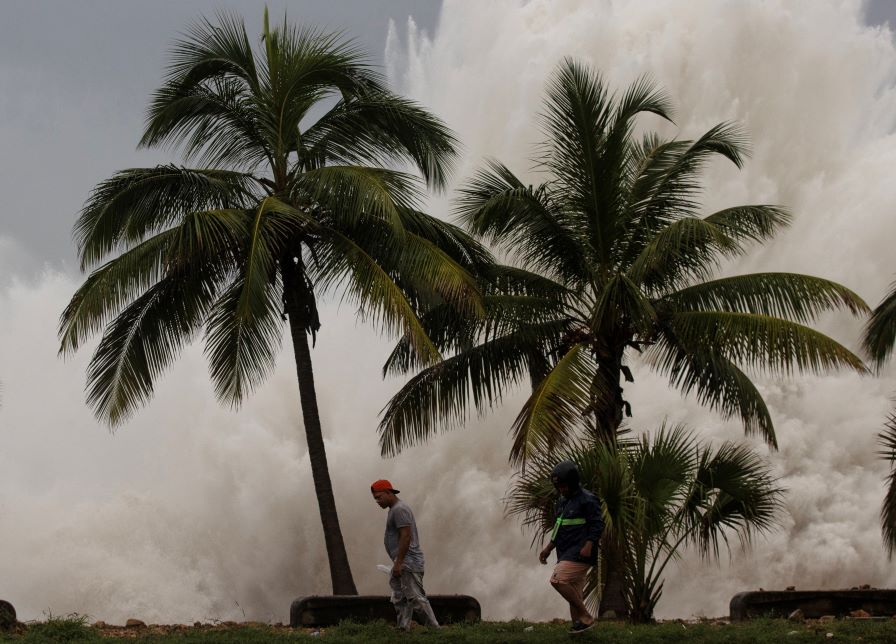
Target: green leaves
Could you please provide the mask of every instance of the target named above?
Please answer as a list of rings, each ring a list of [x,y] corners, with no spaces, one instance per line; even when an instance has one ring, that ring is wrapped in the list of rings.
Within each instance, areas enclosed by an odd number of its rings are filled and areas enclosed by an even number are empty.
[[[500,402],[505,392],[527,375],[533,347],[541,347],[555,342],[567,326],[567,321],[553,321],[527,327],[486,341],[425,368],[405,384],[384,409],[379,429],[382,455],[394,455],[407,446],[421,443],[443,428],[456,427],[466,419],[471,408],[476,409],[480,414]]]
[[[631,263],[628,272],[629,277],[652,292],[660,293],[692,284],[696,280],[707,280],[725,259],[745,254],[745,241],[764,241],[789,220],[781,209],[769,206],[745,206],[721,211],[703,219],[695,217],[683,217],[662,228],[641,250]]]
[[[880,368],[891,354],[896,340],[896,282],[890,291],[874,310],[865,328],[861,347],[871,359],[876,367]],[[881,507],[880,518],[884,543],[890,558],[896,551],[896,467],[896,414],[890,413],[883,431],[877,437],[882,450],[878,455],[890,463],[890,471],[887,477],[887,487],[885,497]]]
[[[865,328],[863,339],[863,349],[879,368],[884,363],[890,355],[896,342],[896,283],[893,283],[890,291],[874,310]]]
[[[124,309],[107,327],[89,365],[87,374],[88,384],[87,400],[99,417],[114,425],[126,420],[138,407],[149,399],[153,392],[153,381],[179,354],[181,347],[190,340],[198,329],[215,295],[214,281],[198,270],[184,273],[172,273],[147,290]]]
[[[418,181],[411,175],[389,170],[356,166],[334,166],[311,170],[300,175],[293,184],[292,198],[295,203],[322,209],[328,218],[337,221],[339,226],[354,225],[354,220],[363,215],[369,215],[389,222],[394,235],[400,236],[404,232],[400,210],[414,208],[422,197]]]
[[[92,335],[105,330],[89,369],[89,398],[99,416],[115,424],[151,397],[154,381],[201,328],[205,327],[206,353],[218,397],[235,405],[271,372],[280,346],[288,282],[305,290],[292,322],[299,333],[317,331],[316,298],[335,288],[356,303],[360,315],[406,337],[415,362],[430,365],[441,357],[419,320],[419,314],[441,304],[474,318],[482,313],[478,286],[469,271],[490,262],[490,254],[465,232],[418,211],[426,184],[443,187],[455,156],[456,140],[445,124],[419,106],[388,91],[359,49],[340,35],[284,24],[272,27],[266,16],[261,46],[256,51],[239,16],[222,12],[215,21],[199,21],[174,46],[165,83],[153,94],[141,146],[175,145],[203,168],[185,168],[172,165],[124,170],[98,185],[86,203],[74,230],[83,269],[99,265],[76,293],[60,320],[61,353],[75,351]],[[416,166],[423,178],[370,164],[409,164]],[[329,109],[319,121],[307,118],[323,100]]]
[[[429,185],[438,189],[444,188],[453,164],[457,142],[452,132],[439,120],[413,102],[384,91],[377,90],[360,92],[342,100],[305,132],[302,138],[303,149],[302,156],[310,160],[314,168],[324,164],[345,165],[373,164],[380,165],[411,163],[418,167]]]
[[[326,244],[318,248],[320,263],[318,274],[330,274],[336,279],[345,278],[343,288],[359,307],[359,312],[367,319],[396,331],[401,330],[411,338],[411,344],[424,364],[431,364],[441,356],[426,334],[404,292],[376,260],[349,237],[330,231]]]
[[[662,591],[662,580],[666,567],[690,543],[703,555],[718,560],[721,549],[734,536],[743,544],[774,527],[782,509],[783,490],[767,462],[747,448],[726,442],[714,448],[698,442],[684,425],[664,426],[638,440],[613,443],[578,442],[549,456],[543,453],[528,461],[526,470],[518,475],[508,498],[508,513],[522,516],[525,524],[535,528],[534,542],[549,532],[553,519],[555,493],[548,476],[557,462],[569,459],[578,465],[583,486],[602,499],[606,527],[604,538],[623,544],[624,592],[632,618],[637,621],[649,621]]]
[[[669,98],[648,79],[640,79],[615,96],[597,73],[580,63],[564,59],[548,83],[542,116],[545,139],[538,149],[533,170],[544,178],[541,184],[527,185],[501,161],[487,161],[460,190],[455,211],[470,233],[491,244],[510,266],[476,268],[484,303],[484,316],[464,315],[440,302],[419,298],[422,322],[442,351],[458,364],[502,337],[519,337],[552,321],[564,328],[551,341],[514,344],[528,368],[533,392],[514,424],[513,460],[529,460],[541,451],[548,453],[581,435],[584,427],[600,428],[609,441],[629,408],[622,391],[633,380],[631,352],[648,350],[648,364],[668,377],[671,384],[727,417],[740,417],[746,433],[761,435],[770,446],[776,444],[772,418],[748,371],[785,375],[845,368],[866,373],[864,363],[843,345],[808,326],[827,311],[845,310],[856,316],[867,312],[867,305],[852,291],[830,280],[786,272],[715,278],[722,264],[769,240],[792,220],[783,207],[765,204],[734,206],[705,215],[701,210],[702,170],[719,156],[741,168],[748,154],[747,140],[738,124],[719,123],[694,140],[666,140],[652,133],[635,140],[636,118],[646,112],[670,120]],[[436,431],[425,423],[454,422],[460,412],[444,406],[429,406],[415,421],[415,441]],[[403,338],[387,362],[386,372],[410,371],[421,366],[412,356],[408,339]],[[876,357],[895,336],[880,325],[865,348]],[[520,370],[507,371],[508,382],[499,384],[500,369],[491,380],[495,388],[517,383]],[[425,387],[438,388],[439,370],[428,368]],[[447,368],[443,375],[459,388],[460,376]],[[396,432],[391,449],[400,449],[404,434]]]
[[[209,360],[211,375],[218,397],[235,405],[271,372],[281,340],[282,290],[272,276],[276,275],[276,247],[272,247],[268,229],[270,224],[268,214],[280,207],[290,210],[277,200],[270,198],[263,200],[256,210],[247,233],[246,246],[240,260],[239,271],[235,280],[222,294],[209,314],[205,352]]]
[[[681,310],[692,311],[738,311],[778,317],[804,324],[813,321],[822,313],[840,308],[854,315],[866,314],[869,310],[864,301],[852,291],[841,285],[821,278],[790,273],[756,273],[747,275],[729,277],[696,284],[666,296],[665,300]]]
[[[242,207],[252,200],[252,178],[242,173],[225,170],[197,170],[168,165],[151,168],[135,168],[119,172],[96,187],[82,210],[74,229],[74,234],[83,271],[92,266],[114,251],[124,249],[140,242],[152,233],[159,232],[177,223],[188,213],[218,208]]]
[[[513,441],[511,452],[511,461],[517,464],[527,461],[534,453],[549,453],[573,440],[585,425],[585,412],[591,403],[595,382],[594,375],[594,365],[587,348],[580,343],[570,348],[534,389],[516,419],[511,430]]]
[[[460,196],[456,202],[455,212],[472,233],[501,246],[525,268],[558,275],[564,280],[578,279],[587,268],[583,263],[585,250],[564,223],[564,215],[548,199],[546,190],[527,187],[506,167],[495,161],[489,161],[487,170],[480,170],[460,191]]]
[[[885,497],[881,507],[880,516],[884,544],[890,558],[896,551],[896,467],[893,466],[896,462],[896,414],[891,413],[883,430],[878,436],[878,441],[881,451],[877,453],[881,458],[889,462],[890,470],[887,479],[887,485]]]
[[[772,447],[777,447],[777,441],[770,413],[759,391],[747,375],[731,360],[702,344],[694,347],[677,344],[675,337],[665,334],[648,356],[648,360],[663,374],[668,376],[670,385],[679,388],[685,395],[694,392],[698,401],[716,411],[726,418],[739,417],[747,435],[759,435]]]
[[[623,326],[629,334],[645,337],[651,336],[657,321],[657,314],[652,304],[644,295],[636,283],[624,275],[616,274],[605,283],[599,292],[597,300],[593,307],[593,315],[591,326],[597,334],[613,333],[619,326]]]
[[[790,321],[759,314],[708,311],[704,312],[679,312],[668,324],[669,336],[674,336],[681,345],[687,347],[705,346],[734,362],[771,373],[788,374],[795,369],[817,373],[833,368],[848,368],[864,374],[868,371],[860,358],[832,339],[810,328]]]

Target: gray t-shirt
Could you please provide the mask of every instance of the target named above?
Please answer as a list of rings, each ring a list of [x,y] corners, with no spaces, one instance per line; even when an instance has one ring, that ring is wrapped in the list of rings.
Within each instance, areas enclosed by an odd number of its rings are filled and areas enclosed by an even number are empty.
[[[424,572],[424,556],[419,544],[417,529],[413,513],[410,507],[399,499],[388,511],[384,540],[385,548],[391,560],[395,560],[398,554],[399,544],[399,528],[410,526],[411,536],[409,548],[404,560],[404,567],[413,572]]]

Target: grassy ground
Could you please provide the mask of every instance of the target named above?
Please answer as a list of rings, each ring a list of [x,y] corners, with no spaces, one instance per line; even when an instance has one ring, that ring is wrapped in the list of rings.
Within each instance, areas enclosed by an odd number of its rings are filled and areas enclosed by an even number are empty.
[[[67,617],[21,626],[15,633],[0,635],[0,642],[26,644],[35,642],[58,643],[77,642],[109,644],[116,642],[211,644],[306,642],[367,642],[384,644],[394,642],[458,643],[463,642],[478,643],[493,642],[504,643],[567,642],[571,641],[658,644],[676,642],[695,642],[735,644],[750,644],[758,642],[844,642],[883,643],[896,642],[896,621],[846,620],[824,623],[810,621],[800,624],[779,620],[759,620],[738,624],[719,622],[691,623],[670,622],[654,625],[636,626],[620,623],[602,623],[587,633],[573,636],[567,633],[568,625],[552,623],[502,622],[447,626],[436,632],[420,628],[406,634],[383,622],[365,625],[345,623],[335,627],[318,630],[261,625],[221,625],[196,627],[154,626],[135,628],[113,627],[98,628],[88,625],[83,618]]]

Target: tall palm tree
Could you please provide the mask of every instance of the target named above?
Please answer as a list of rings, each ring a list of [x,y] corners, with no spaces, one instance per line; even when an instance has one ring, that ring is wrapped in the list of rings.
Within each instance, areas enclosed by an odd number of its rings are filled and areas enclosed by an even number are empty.
[[[281,343],[283,323],[287,318],[294,353],[304,427],[335,594],[356,594],[338,520],[321,429],[309,343],[321,327],[317,303],[322,294],[337,292],[357,305],[358,314],[384,329],[406,334],[419,361],[432,364],[441,356],[420,325],[416,311],[423,305],[443,304],[472,315],[478,305],[476,284],[465,269],[488,256],[461,230],[418,211],[424,180],[384,165],[408,164],[417,168],[430,187],[442,188],[454,156],[455,138],[442,122],[417,105],[390,92],[356,47],[336,35],[288,25],[270,28],[266,11],[260,51],[254,51],[240,18],[220,13],[217,22],[201,21],[174,45],[167,77],[152,98],[141,146],[179,145],[192,168],[171,165],[123,170],[98,185],[84,205],[74,230],[82,269],[92,271],[60,317],[61,354],[76,351],[90,335],[104,331],[88,368],[88,400],[99,418],[119,424],[152,396],[154,382],[188,342],[204,329],[205,351],[218,398],[235,406],[271,373]]]
[[[605,503],[605,538],[624,544],[624,594],[631,619],[638,622],[651,621],[663,588],[663,575],[670,562],[680,555],[683,548],[694,545],[705,558],[718,559],[722,546],[730,550],[730,539],[735,536],[744,544],[775,526],[783,492],[767,463],[746,447],[726,442],[715,448],[701,444],[684,425],[662,426],[654,435],[644,434],[637,440],[623,440],[613,443],[591,443],[577,445],[556,456],[538,455],[524,473],[517,477],[508,500],[509,513],[522,516],[524,524],[535,529],[535,539],[542,538],[553,528],[555,492],[548,476],[558,459],[577,462],[584,487],[596,493]],[[589,604],[597,608],[601,585],[593,573],[586,587]]]
[[[896,282],[890,291],[873,311],[865,328],[862,346],[876,368],[882,367],[891,354],[896,341]],[[892,465],[887,480],[887,489],[880,514],[884,543],[891,558],[896,551],[896,412],[892,412],[889,416],[878,438],[882,451],[878,454]]]
[[[777,445],[771,414],[744,368],[779,374],[844,367],[865,373],[861,359],[832,339],[808,326],[819,314],[839,307],[859,316],[868,306],[852,291],[832,281],[800,274],[771,272],[715,278],[721,263],[745,253],[750,242],[764,243],[791,220],[785,209],[770,205],[733,206],[705,216],[700,209],[700,172],[712,157],[722,157],[741,167],[746,154],[744,137],[734,124],[719,124],[694,141],[666,139],[651,133],[637,140],[633,133],[635,117],[646,112],[671,121],[669,99],[648,80],[638,80],[620,96],[611,95],[599,75],[569,58],[562,63],[549,85],[542,118],[546,139],[535,162],[546,181],[529,186],[498,161],[492,161],[462,189],[456,211],[471,232],[495,245],[515,266],[490,270],[483,281],[487,316],[469,320],[433,309],[422,321],[450,358],[428,367],[412,356],[410,336],[400,342],[385,368],[395,371],[418,371],[387,406],[379,429],[384,455],[429,438],[437,429],[459,425],[473,406],[480,414],[499,403],[506,391],[528,377],[533,389],[513,424],[511,460],[519,465],[537,454],[549,453],[585,435],[605,444],[614,442],[623,417],[632,413],[621,383],[634,381],[632,354],[643,354],[646,365],[668,377],[670,384],[727,417],[739,417],[747,434],[760,434],[771,447]]]

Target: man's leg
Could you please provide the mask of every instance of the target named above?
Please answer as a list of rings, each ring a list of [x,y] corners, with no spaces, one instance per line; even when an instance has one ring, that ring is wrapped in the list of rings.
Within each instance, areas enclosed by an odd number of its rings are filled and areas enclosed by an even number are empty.
[[[402,589],[402,577],[390,576],[390,587],[392,591],[391,600],[396,611],[398,627],[404,630],[409,630],[413,608],[409,602]]]
[[[578,620],[585,624],[590,624],[594,622],[594,619],[588,610],[584,600],[584,590],[586,585],[588,572],[589,568],[584,568],[576,574],[576,578],[570,582],[573,587],[576,594],[579,599],[579,604],[581,607]]]
[[[417,610],[423,617],[426,626],[438,628],[439,624],[435,616],[422,584],[423,572],[416,572],[407,570],[403,570],[401,580],[402,591],[412,609]]]
[[[584,603],[583,591],[585,577],[589,566],[572,562],[560,561],[556,566],[550,580],[551,586],[569,603],[572,622],[592,623],[593,619]]]

